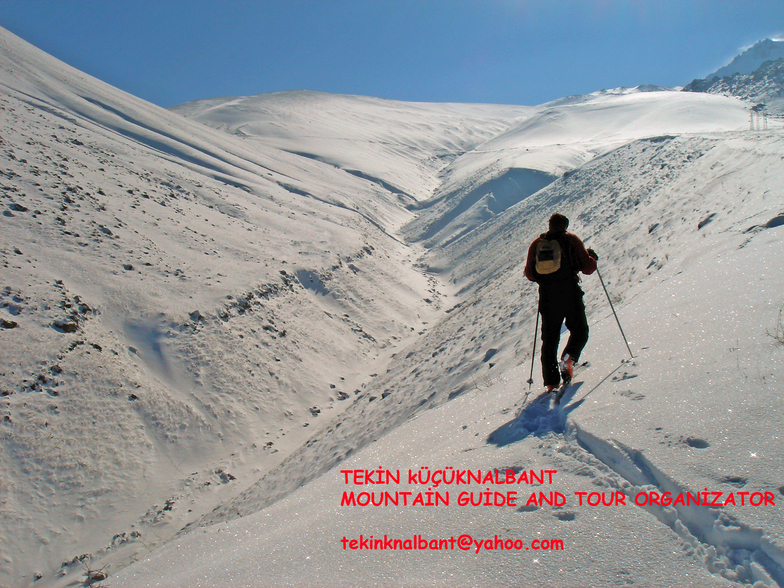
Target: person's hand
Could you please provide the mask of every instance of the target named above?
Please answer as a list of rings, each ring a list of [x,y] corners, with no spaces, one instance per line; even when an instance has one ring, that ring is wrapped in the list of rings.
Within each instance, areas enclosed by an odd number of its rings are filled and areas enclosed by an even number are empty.
[[[596,260],[598,260],[599,259],[597,254],[596,253],[592,248],[588,248],[587,251],[588,255],[592,257]]]

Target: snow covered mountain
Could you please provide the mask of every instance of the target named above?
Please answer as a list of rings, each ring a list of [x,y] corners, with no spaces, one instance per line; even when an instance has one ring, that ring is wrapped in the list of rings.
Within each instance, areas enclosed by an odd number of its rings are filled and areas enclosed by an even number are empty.
[[[757,70],[761,65],[767,61],[773,61],[784,58],[784,40],[776,39],[765,39],[756,43],[751,47],[747,49],[737,56],[728,64],[720,68],[711,74],[707,75],[705,79],[711,81],[715,76],[720,78],[739,74],[749,74]]]
[[[747,101],[754,106],[763,105],[765,111],[779,115],[784,114],[784,57],[776,60],[766,62],[749,74],[737,74],[709,80],[695,80],[688,85],[684,87],[684,91],[695,92],[702,92],[737,97]]]
[[[309,92],[215,99],[162,110],[85,76],[0,29],[0,131],[2,215],[0,330],[0,586],[74,586],[108,573],[110,586],[453,586],[784,585],[784,554],[781,377],[784,355],[781,313],[784,149],[777,120],[767,132],[748,132],[748,105],[733,97],[677,92],[607,91],[534,107],[416,104]],[[527,390],[537,294],[521,273],[524,250],[556,208],[571,217],[573,230],[600,254],[600,271],[636,353],[629,359],[601,286],[593,276],[583,281],[593,334],[574,387],[557,409]],[[469,551],[359,549],[370,535],[414,543],[498,537],[508,549],[472,543]],[[340,506],[344,492],[380,491],[432,500],[436,492],[450,494],[450,505]],[[460,491],[502,493],[510,469],[521,501],[512,506],[460,506]],[[490,472],[480,483],[435,485],[432,473]],[[721,505],[664,504],[661,497],[720,493]],[[366,485],[366,472],[402,472],[400,483]]]
[[[765,39],[759,42],[736,57],[727,65],[702,79],[696,79],[684,87],[685,92],[702,92],[737,97],[747,101],[753,106],[762,105],[767,112],[780,115],[784,113],[784,40]]]

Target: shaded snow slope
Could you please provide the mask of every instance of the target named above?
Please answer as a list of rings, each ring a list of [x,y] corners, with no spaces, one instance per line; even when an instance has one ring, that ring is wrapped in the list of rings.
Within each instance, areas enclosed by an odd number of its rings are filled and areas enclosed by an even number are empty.
[[[140,145],[161,159],[192,169],[205,176],[253,193],[258,187],[270,192],[282,190],[362,213],[370,220],[384,226],[395,226],[405,218],[396,197],[387,190],[363,180],[354,179],[332,167],[261,144],[251,146],[239,139],[186,120],[165,110],[136,98],[86,75],[25,44],[7,31],[3,31],[2,46],[3,68],[3,86],[15,92],[23,102],[71,122],[75,116],[81,126],[102,133],[109,132],[135,145]],[[371,193],[375,198],[359,197]]]
[[[117,586],[272,586],[293,584],[305,586],[535,585],[550,586],[771,586],[784,585],[784,471],[780,430],[784,420],[779,400],[784,353],[780,328],[784,202],[784,146],[779,135],[746,132],[700,137],[668,137],[634,142],[596,160],[516,206],[440,254],[457,263],[452,275],[466,297],[405,354],[400,354],[364,397],[281,467],[276,481],[216,511],[212,526],[191,531],[113,578]],[[521,252],[555,206],[573,219],[574,229],[598,250],[603,274],[636,356],[630,360],[596,276],[583,279],[592,335],[574,386],[557,409],[536,394],[540,379],[530,395],[527,383],[536,294],[523,278]],[[409,483],[408,472],[509,471],[517,474],[555,470],[552,482],[515,485],[522,501],[514,506],[459,506],[459,492],[509,491],[509,487],[488,482],[463,485]],[[441,550],[344,549],[343,540],[370,538],[444,540]],[[343,492],[411,492],[408,505],[341,506]],[[521,540],[529,550],[448,549],[450,539],[465,534],[477,539]],[[650,504],[651,497],[706,493],[721,493],[722,506]],[[401,471],[401,483],[360,485],[341,471]],[[294,489],[309,479],[301,473],[319,467],[326,473],[278,502],[266,494],[282,484]],[[419,492],[424,502],[449,492],[450,505],[426,506],[412,503]],[[563,550],[533,551],[533,540],[562,541]],[[538,492],[563,494],[553,505],[542,501]],[[588,505],[591,493],[597,499],[615,506]]]

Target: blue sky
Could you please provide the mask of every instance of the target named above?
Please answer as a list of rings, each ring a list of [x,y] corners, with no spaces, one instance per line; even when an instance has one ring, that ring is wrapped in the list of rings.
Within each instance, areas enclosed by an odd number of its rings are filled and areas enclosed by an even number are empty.
[[[784,37],[784,0],[220,0],[1,0],[0,25],[69,64],[122,89],[164,107],[196,99],[301,89],[427,102],[480,102],[534,105],[560,97],[614,87],[647,84],[678,86],[714,71],[744,48],[765,37]]]

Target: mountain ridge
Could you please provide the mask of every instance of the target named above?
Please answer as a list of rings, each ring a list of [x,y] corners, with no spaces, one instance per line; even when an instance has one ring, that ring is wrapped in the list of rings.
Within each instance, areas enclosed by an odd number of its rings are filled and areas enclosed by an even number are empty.
[[[705,76],[706,80],[710,81],[715,77],[729,77],[740,74],[748,74],[752,73],[760,67],[765,61],[774,61],[784,57],[784,40],[767,38],[759,41],[733,58],[731,62],[712,73]]]
[[[738,73],[718,78],[695,80],[682,89],[687,92],[698,92],[737,97],[751,103],[757,108],[778,115],[784,114],[784,57],[773,60],[765,61],[751,73]]]

